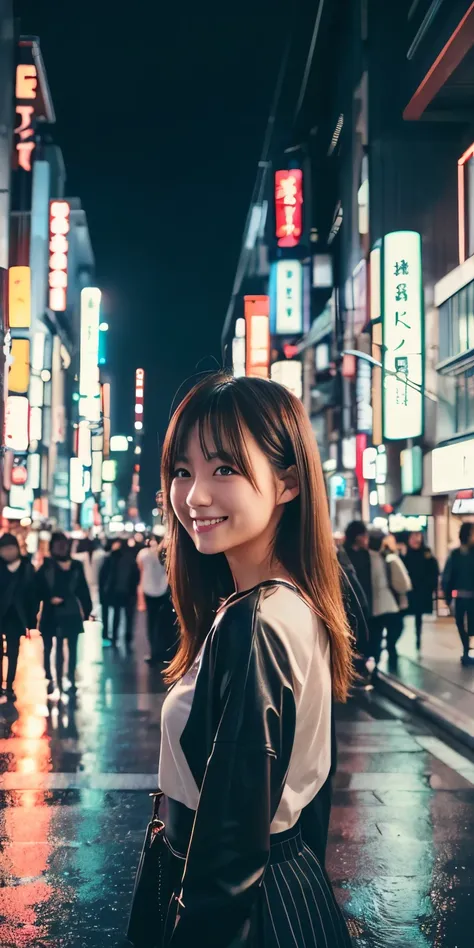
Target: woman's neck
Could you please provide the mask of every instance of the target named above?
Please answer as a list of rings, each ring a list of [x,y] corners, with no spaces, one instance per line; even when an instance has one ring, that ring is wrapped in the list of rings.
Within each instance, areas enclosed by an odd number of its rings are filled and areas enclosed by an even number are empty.
[[[252,557],[238,551],[230,551],[226,556],[234,580],[236,592],[241,592],[254,587],[265,581],[276,579],[283,579],[292,582],[292,577],[279,561],[267,555],[260,559]]]

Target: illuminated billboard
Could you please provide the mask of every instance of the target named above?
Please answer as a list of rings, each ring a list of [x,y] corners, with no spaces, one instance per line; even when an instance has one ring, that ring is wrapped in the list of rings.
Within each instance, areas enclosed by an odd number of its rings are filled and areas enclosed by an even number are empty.
[[[270,350],[269,309],[269,297],[265,295],[257,296],[244,296],[244,308],[246,331],[246,376],[268,378],[269,374]]]
[[[29,267],[25,266],[16,266],[9,269],[8,303],[9,325],[11,329],[28,329],[31,324],[31,272]]]
[[[134,424],[135,430],[140,431],[143,429],[144,394],[144,370],[140,368],[136,370],[135,377],[135,422]]]
[[[295,335],[303,333],[303,270],[302,263],[297,260],[280,260],[274,264],[276,271],[275,290],[276,294],[275,307],[275,332],[280,335]]]
[[[29,407],[28,400],[25,396],[17,395],[9,395],[7,400],[5,424],[5,447],[16,452],[23,453],[28,450],[29,438]]]
[[[11,343],[11,350],[10,352],[11,362],[8,375],[8,387],[10,392],[20,394],[27,394],[30,377],[30,343],[28,339],[24,339],[14,338]]]
[[[14,131],[15,147],[17,167],[31,173],[32,167],[32,154],[35,148],[33,120],[35,109],[34,103],[36,99],[38,82],[36,66],[32,64],[18,64],[16,72],[15,95],[16,102],[15,109],[18,121]]]
[[[68,236],[70,228],[70,206],[68,202],[63,200],[52,200],[50,204],[49,245],[49,308],[56,312],[66,311],[67,299],[68,273],[68,257],[69,245]]]
[[[302,234],[303,183],[303,173],[301,169],[277,170],[275,176],[275,230],[278,246],[283,247],[294,247],[299,244]]]
[[[302,374],[303,366],[301,362],[297,360],[282,360],[272,364],[271,369],[271,379],[289,389],[297,398],[301,399],[303,394],[303,376]]]
[[[101,291],[95,287],[89,287],[82,290],[81,295],[81,323],[80,346],[80,375],[79,379],[80,411],[81,415],[91,421],[97,421],[97,410],[100,418],[100,398],[98,356]]]
[[[424,316],[421,253],[421,238],[418,233],[410,231],[398,231],[387,234],[383,240],[382,256],[383,262],[383,312],[382,316],[383,338],[383,437],[388,440],[397,440],[420,437],[423,433],[424,331]]]

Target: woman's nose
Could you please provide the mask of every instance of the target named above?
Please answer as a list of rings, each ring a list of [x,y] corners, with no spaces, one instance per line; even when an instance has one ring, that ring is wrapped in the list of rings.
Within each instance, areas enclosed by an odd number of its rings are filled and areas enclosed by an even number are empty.
[[[212,497],[209,488],[203,480],[199,478],[195,478],[186,498],[187,505],[191,508],[207,507],[212,505]]]

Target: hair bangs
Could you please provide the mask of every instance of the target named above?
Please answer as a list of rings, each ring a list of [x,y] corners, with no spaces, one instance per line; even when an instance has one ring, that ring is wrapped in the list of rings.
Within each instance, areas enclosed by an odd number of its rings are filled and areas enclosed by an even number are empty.
[[[187,447],[192,431],[197,427],[200,446],[204,457],[208,461],[216,457],[234,467],[255,486],[255,481],[246,444],[248,429],[238,398],[238,393],[231,380],[225,382],[217,388],[200,391],[198,396],[184,406],[177,421],[170,460],[172,467],[178,459],[187,457]]]

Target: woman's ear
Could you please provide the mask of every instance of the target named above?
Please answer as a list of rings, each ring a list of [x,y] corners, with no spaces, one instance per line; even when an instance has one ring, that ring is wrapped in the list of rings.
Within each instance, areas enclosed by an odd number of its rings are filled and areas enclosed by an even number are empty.
[[[300,486],[296,466],[292,465],[279,477],[277,505],[288,503],[297,497],[300,492]]]

